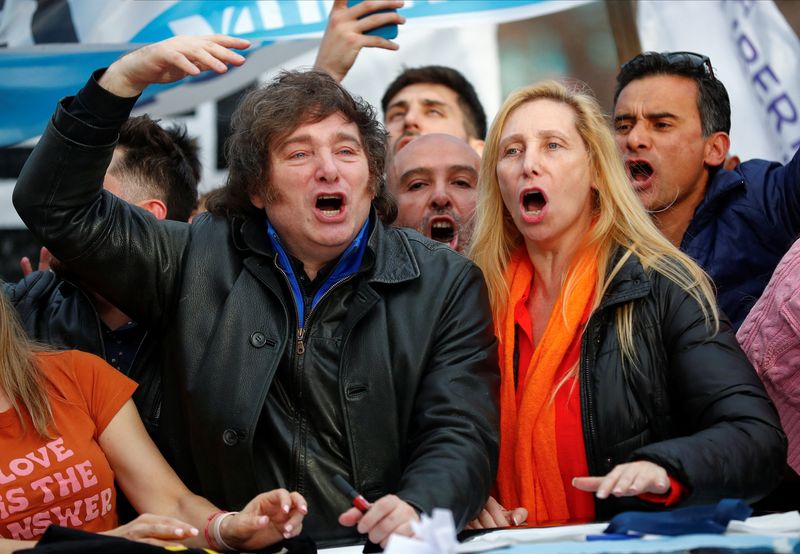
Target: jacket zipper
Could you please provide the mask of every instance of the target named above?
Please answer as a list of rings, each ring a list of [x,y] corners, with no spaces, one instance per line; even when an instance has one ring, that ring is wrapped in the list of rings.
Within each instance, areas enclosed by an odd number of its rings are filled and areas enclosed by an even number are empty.
[[[316,312],[316,307],[312,308],[306,316],[303,322],[300,322],[299,309],[294,304],[296,319],[298,325],[295,336],[295,355],[302,356],[305,351],[306,329],[312,316]],[[350,274],[333,284],[323,295],[318,301],[317,305],[318,307],[327,296],[342,284],[350,280],[354,274]],[[277,258],[273,258],[275,267],[278,269],[285,279],[290,291],[292,290],[291,283],[287,274],[277,263]]]
[[[582,386],[583,390],[584,406],[583,412],[584,418],[584,428],[588,428],[587,440],[585,440],[587,453],[587,461],[590,475],[597,474],[597,469],[595,459],[593,442],[596,435],[595,424],[591,407],[590,390],[589,367],[590,358],[589,353],[590,344],[583,340],[582,347],[583,352],[580,369]],[[596,332],[593,332],[590,338],[590,343],[594,340]],[[596,331],[597,325],[593,324],[590,328]]]
[[[315,310],[313,307],[306,316],[304,321],[300,322],[299,310],[295,302],[293,302],[298,327],[296,330],[294,354],[292,361],[293,372],[298,370],[301,364],[301,358],[305,352],[306,328]],[[292,472],[294,475],[294,488],[301,494],[305,492],[303,473],[300,467],[302,456],[300,450],[293,452],[293,465]],[[323,295],[317,304],[318,307],[326,297],[335,289],[340,285],[352,278],[351,274],[333,284]],[[291,292],[291,283],[287,274],[277,263],[277,258],[273,258],[275,266],[283,276]],[[300,434],[304,435],[305,419],[302,415],[298,421],[300,429]]]

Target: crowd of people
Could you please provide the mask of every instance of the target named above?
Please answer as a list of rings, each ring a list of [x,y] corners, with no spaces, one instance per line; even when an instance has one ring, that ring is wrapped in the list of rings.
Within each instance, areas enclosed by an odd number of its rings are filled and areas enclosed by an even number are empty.
[[[404,21],[396,12],[335,0],[314,70],[283,72],[242,99],[231,121],[228,182],[205,199],[206,213],[193,214],[200,172],[196,144],[184,132],[129,113],[145,87],[243,64],[248,41],[228,36],[176,37],[135,50],[92,74],[77,95],[62,99],[18,180],[13,199],[20,217],[45,246],[49,261],[0,296],[0,553],[28,546],[54,524],[166,545],[181,544],[223,550],[256,549],[304,534],[321,546],[370,541],[385,546],[392,533],[412,534],[411,523],[436,507],[449,508],[458,529],[604,520],[624,510],[661,510],[733,497],[756,503],[800,472],[800,289],[800,157],[785,165],[753,159],[728,169],[730,101],[707,56],[686,52],[640,54],[620,68],[612,115],[607,117],[589,89],[548,80],[509,94],[490,126],[473,86],[454,68],[430,66],[406,69],[386,89],[381,123],[374,108],[339,85],[363,47],[396,48],[395,43],[363,31]],[[342,476],[371,503],[368,510],[354,508],[333,482]]]

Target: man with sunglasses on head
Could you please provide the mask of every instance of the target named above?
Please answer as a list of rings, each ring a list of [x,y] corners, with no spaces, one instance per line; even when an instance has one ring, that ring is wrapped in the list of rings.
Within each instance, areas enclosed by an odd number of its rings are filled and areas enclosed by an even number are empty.
[[[777,264],[800,232],[800,157],[797,153],[787,165],[761,160],[748,160],[730,171],[723,168],[730,144],[730,101],[724,85],[716,78],[709,57],[689,52],[646,52],[635,57],[623,65],[618,75],[614,101],[614,125],[616,138],[633,188],[659,228],[673,243],[695,259],[708,273],[717,287],[719,305],[737,329],[763,291]]]

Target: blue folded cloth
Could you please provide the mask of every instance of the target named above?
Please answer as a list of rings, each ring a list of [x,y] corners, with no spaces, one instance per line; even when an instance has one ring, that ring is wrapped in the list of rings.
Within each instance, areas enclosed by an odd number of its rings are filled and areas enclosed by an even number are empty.
[[[744,520],[751,515],[752,510],[743,500],[733,499],[723,499],[718,504],[687,507],[675,509],[671,511],[653,512],[642,512],[632,511],[620,513],[611,520],[603,533],[616,534],[626,534],[630,533],[667,535],[700,534],[721,534],[725,532],[728,524],[731,520]]]

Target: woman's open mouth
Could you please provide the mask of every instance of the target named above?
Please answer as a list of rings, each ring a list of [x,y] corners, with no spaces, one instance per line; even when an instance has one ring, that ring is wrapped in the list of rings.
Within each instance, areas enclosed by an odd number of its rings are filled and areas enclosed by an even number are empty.
[[[522,205],[524,214],[529,217],[533,218],[537,218],[541,216],[543,210],[547,203],[547,199],[541,190],[537,189],[530,189],[523,192],[522,197]]]

